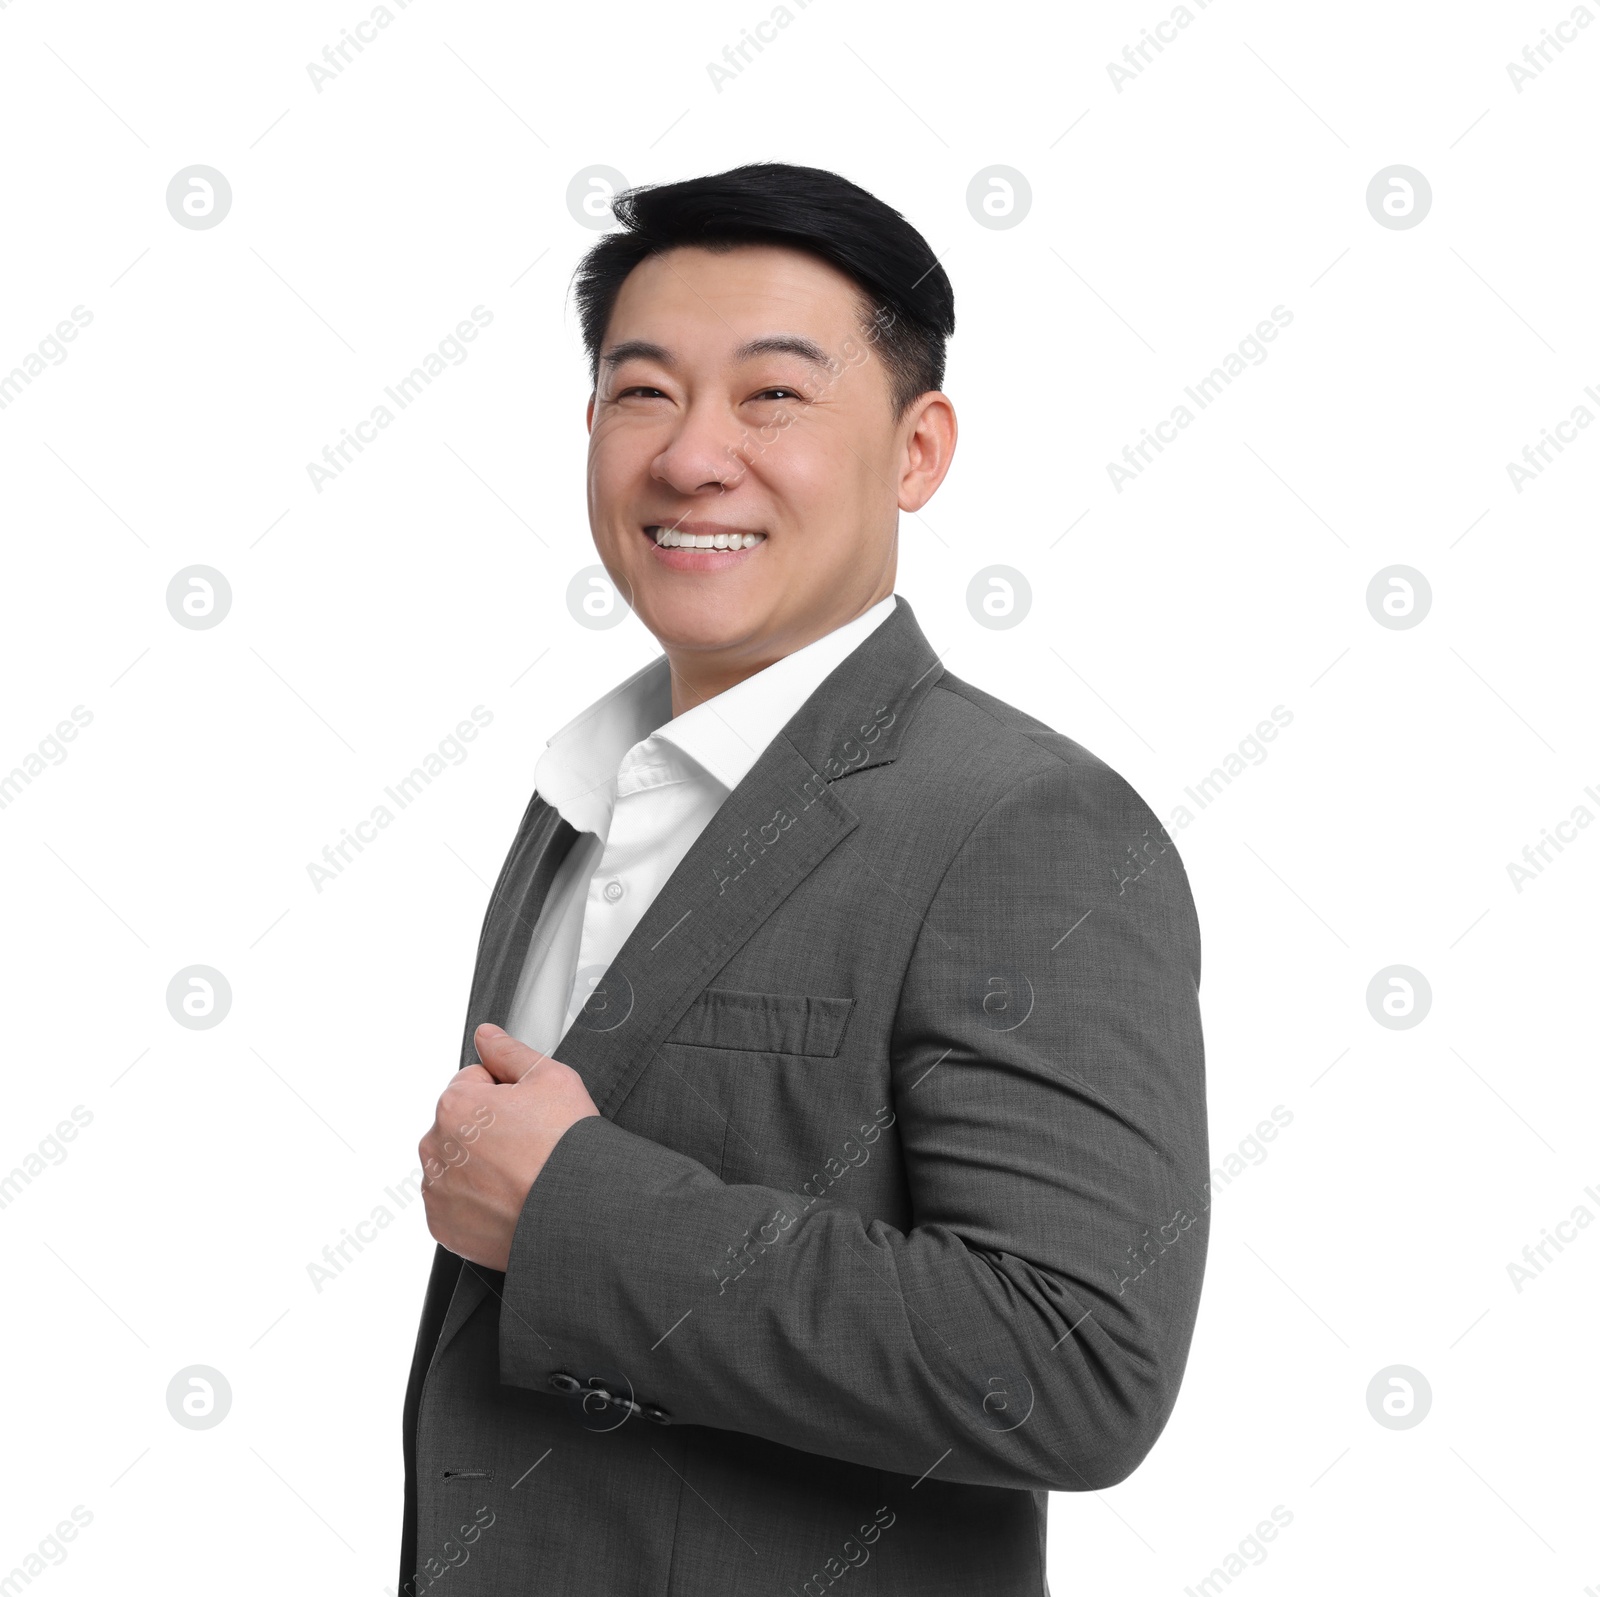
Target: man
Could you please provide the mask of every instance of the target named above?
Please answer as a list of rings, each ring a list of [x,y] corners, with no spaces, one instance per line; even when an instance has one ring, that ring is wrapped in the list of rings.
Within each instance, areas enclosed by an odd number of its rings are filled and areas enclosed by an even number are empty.
[[[580,271],[578,295],[593,375],[588,478],[591,527],[604,568],[664,651],[552,739],[484,922],[461,1060],[421,1146],[436,1255],[407,1395],[403,1592],[710,1596],[751,1593],[1044,1594],[1047,1493],[1113,1486],[1144,1458],[1172,1411],[1195,1320],[1206,1247],[1206,1136],[1196,920],[1182,863],[1149,808],[1118,775],[1070,739],[950,674],[894,589],[898,513],[926,505],[950,467],[957,422],[941,385],[953,294],[926,241],[895,212],[834,173],[764,163],[626,195]]]

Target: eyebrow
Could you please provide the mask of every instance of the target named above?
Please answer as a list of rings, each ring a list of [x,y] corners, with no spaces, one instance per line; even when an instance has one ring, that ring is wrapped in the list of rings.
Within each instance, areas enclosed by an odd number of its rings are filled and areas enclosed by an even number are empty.
[[[789,354],[820,367],[831,366],[830,358],[816,342],[803,336],[778,334],[765,336],[746,341],[732,352],[733,361],[740,362],[765,354]],[[610,369],[630,359],[650,360],[675,371],[678,365],[677,357],[666,347],[644,339],[630,339],[617,344],[600,356],[602,366]]]

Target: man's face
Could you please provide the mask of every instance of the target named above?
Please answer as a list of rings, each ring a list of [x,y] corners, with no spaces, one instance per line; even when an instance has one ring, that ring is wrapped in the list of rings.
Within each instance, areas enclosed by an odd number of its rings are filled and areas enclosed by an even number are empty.
[[[932,490],[908,479],[907,438],[916,430],[920,403],[897,426],[891,418],[888,379],[874,339],[861,326],[860,293],[850,278],[804,252],[753,244],[720,254],[686,246],[643,261],[622,285],[602,346],[598,388],[589,405],[588,506],[599,558],[621,593],[670,654],[690,689],[715,693],[728,673],[756,670],[841,624],[894,590],[898,508],[918,508]],[[654,527],[688,536],[737,535],[737,547],[706,549],[661,547]]]

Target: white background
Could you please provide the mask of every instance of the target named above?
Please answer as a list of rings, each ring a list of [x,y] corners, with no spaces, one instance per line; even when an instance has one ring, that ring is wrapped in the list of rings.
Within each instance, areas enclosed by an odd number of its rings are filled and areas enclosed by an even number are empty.
[[[1600,1216],[1592,1005],[1598,828],[1584,830],[1518,891],[1506,867],[1600,788],[1593,704],[1597,427],[1518,491],[1505,468],[1598,387],[1593,154],[1600,26],[1587,27],[1519,91],[1506,69],[1569,5],[1360,4],[1328,9],[1216,0],[1120,90],[1106,70],[1169,6],[913,8],[814,2],[720,92],[706,69],[767,6],[526,8],[416,0],[319,92],[306,66],[369,12],[360,4],[114,6],[14,0],[0,9],[0,374],[82,305],[93,321],[0,411],[4,772],[81,704],[93,721],[0,812],[7,1071],[0,1174],[22,1164],[78,1104],[93,1120],[0,1211],[7,1442],[0,1480],[0,1576],[81,1504],[93,1520],[39,1580],[51,1591],[383,1593],[396,1579],[401,1487],[400,1406],[432,1247],[419,1201],[318,1292],[306,1268],[405,1176],[457,1053],[480,918],[550,732],[656,652],[639,622],[589,631],[568,612],[568,583],[593,561],[582,488],[587,375],[566,285],[593,232],[567,209],[572,178],[598,165],[653,183],[769,157],[836,169],[899,208],[931,241],[957,290],[947,385],[962,422],[954,469],[924,514],[903,517],[899,586],[949,670],[1056,725],[1118,768],[1173,827],[1199,905],[1213,1163],[1281,1105],[1293,1121],[1216,1189],[1205,1296],[1177,1411],[1144,1466],[1111,1492],[1052,1498],[1051,1573],[1056,1592],[1181,1593],[1281,1504],[1293,1521],[1235,1581],[1256,1592],[1580,1592],[1600,1583],[1593,1458],[1598,1227],[1587,1227],[1518,1291],[1506,1267],[1579,1206]],[[310,463],[479,304],[494,316],[468,353],[320,493]],[[1105,468],[1280,304],[1294,316],[1268,353],[1120,493]],[[306,869],[479,704],[494,720],[456,764],[319,893]],[[1293,722],[1191,825],[1171,821],[1184,796],[1280,704]],[[169,179],[194,163],[225,173],[233,208],[212,230],[179,227],[164,203]],[[190,1364],[223,1372],[233,1407],[215,1429],[186,1430],[167,1414],[167,1383]],[[167,1013],[168,981],[196,963],[225,973],[233,1005],[218,1027],[186,1030]],[[191,631],[168,614],[169,579],[196,563],[223,572],[234,597],[222,625]],[[1368,1013],[1368,982],[1395,963],[1425,974],[1433,1006],[1419,1026],[1388,1030]],[[1422,1424],[1391,1430],[1368,1413],[1368,1382],[1393,1364],[1421,1372],[1433,1395]],[[1014,228],[981,227],[966,207],[971,178],[996,164],[1024,174],[1032,209]],[[1432,210],[1402,231],[1368,213],[1368,180],[1395,163],[1427,176]],[[1026,576],[1033,609],[1009,630],[974,621],[967,583],[993,563]],[[1424,573],[1433,607],[1415,628],[1380,626],[1365,592],[1391,564]]]

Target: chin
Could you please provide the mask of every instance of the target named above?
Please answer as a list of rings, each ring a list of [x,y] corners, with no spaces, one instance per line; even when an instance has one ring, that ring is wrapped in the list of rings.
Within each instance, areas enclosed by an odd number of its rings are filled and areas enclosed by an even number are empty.
[[[731,586],[697,583],[692,588],[686,583],[676,590],[663,592],[660,584],[653,585],[654,591],[641,591],[641,603],[634,607],[639,618],[663,646],[685,649],[712,649],[740,642],[757,629],[767,609]]]

